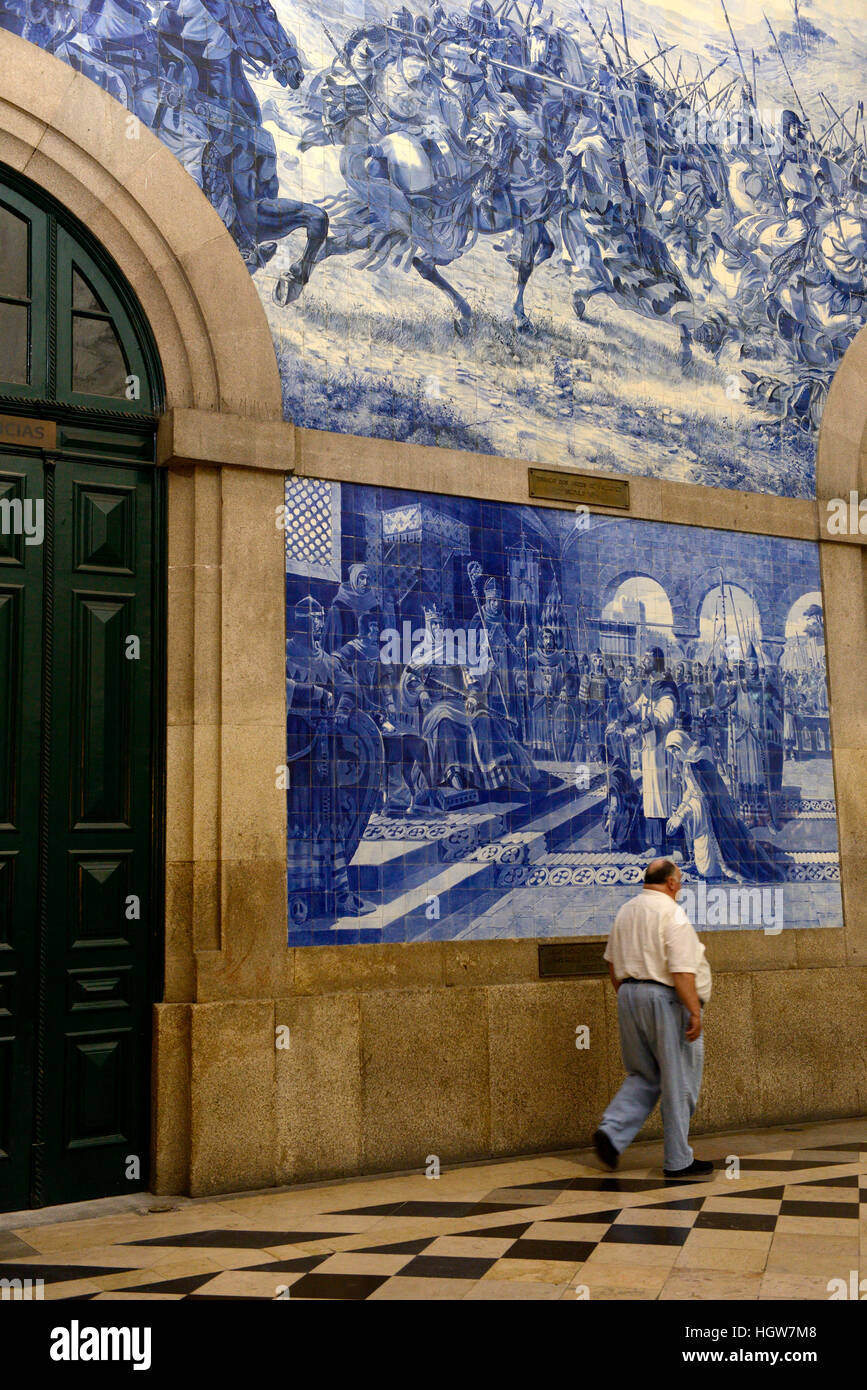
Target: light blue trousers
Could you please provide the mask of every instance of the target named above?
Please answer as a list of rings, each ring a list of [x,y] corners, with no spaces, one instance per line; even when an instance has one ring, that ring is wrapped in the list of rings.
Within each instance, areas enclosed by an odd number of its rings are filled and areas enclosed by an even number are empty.
[[[619,1029],[623,1063],[628,1075],[603,1115],[599,1126],[619,1153],[631,1143],[660,1099],[664,1144],[664,1168],[679,1170],[693,1162],[693,1151],[688,1142],[689,1125],[697,1103],[703,1070],[704,1048],[703,1034],[692,1044],[684,1038],[689,1015],[672,987],[654,983],[623,981],[617,993]]]

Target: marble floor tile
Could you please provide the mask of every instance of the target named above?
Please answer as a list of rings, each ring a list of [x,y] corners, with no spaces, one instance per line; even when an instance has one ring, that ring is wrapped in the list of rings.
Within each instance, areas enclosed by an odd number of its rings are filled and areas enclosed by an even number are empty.
[[[476,1255],[484,1257],[499,1258],[513,1243],[512,1237],[486,1237],[482,1235],[448,1235],[435,1238],[426,1248],[425,1253],[429,1255],[471,1256]]]
[[[660,1297],[658,1292],[649,1290],[643,1287],[594,1284],[587,1301],[591,1303],[602,1301],[654,1301]],[[559,1295],[562,1300],[578,1301],[574,1289],[568,1289]]]
[[[394,1300],[416,1300],[425,1301],[462,1299],[479,1281],[459,1280],[446,1280],[395,1276],[370,1295],[369,1301]]]
[[[778,1235],[794,1235],[853,1238],[858,1232],[859,1220],[856,1209],[856,1215],[843,1219],[804,1217],[781,1214],[777,1220],[776,1231]]]
[[[482,1282],[493,1281],[540,1282],[559,1284],[568,1283],[581,1267],[578,1260],[571,1264],[560,1260],[552,1261],[515,1258],[498,1261],[482,1278]]]
[[[639,1244],[612,1244],[599,1244],[585,1263],[593,1269],[614,1268],[630,1266],[651,1266],[669,1268],[676,1263],[682,1247]]]
[[[669,1268],[638,1266],[621,1267],[601,1265],[589,1268],[585,1264],[570,1282],[571,1286],[578,1283],[588,1287],[591,1301],[604,1297],[600,1291],[607,1288],[641,1290],[641,1296],[647,1298],[656,1298],[672,1273]]]
[[[464,1296],[464,1301],[553,1301],[568,1296],[568,1286],[542,1281],[528,1281],[490,1280],[484,1279],[471,1288]]]
[[[827,1279],[820,1275],[805,1275],[767,1272],[763,1275],[758,1297],[762,1300],[829,1300],[830,1296]]]
[[[119,1290],[114,1290],[110,1292],[103,1292],[95,1294],[92,1301],[133,1301],[137,1302],[154,1301],[181,1301],[185,1296],[180,1293],[130,1293]]]
[[[693,1228],[684,1244],[684,1250],[696,1251],[702,1249],[714,1249],[729,1248],[766,1254],[770,1249],[774,1234],[770,1232],[736,1229],[721,1229]]]
[[[202,1284],[191,1297],[197,1298],[206,1297],[252,1297],[268,1301],[275,1300],[280,1289],[291,1283],[287,1278],[279,1274],[260,1271],[227,1270],[219,1273],[212,1279]]]
[[[665,1227],[692,1227],[694,1219],[694,1213],[687,1211],[669,1210],[650,1207],[633,1207],[621,1212],[616,1219],[615,1224],[655,1225]]]
[[[354,1273],[395,1275],[412,1259],[412,1255],[388,1255],[379,1253],[357,1252],[342,1252],[331,1255],[315,1268],[318,1274],[347,1274]]]
[[[867,1121],[835,1122],[697,1139],[697,1152],[722,1160],[736,1152],[743,1162],[738,1180],[729,1180],[722,1167],[711,1181],[665,1184],[660,1171],[662,1147],[655,1139],[632,1147],[629,1166],[608,1174],[585,1150],[455,1167],[433,1183],[419,1171],[213,1198],[163,1199],[146,1194],[66,1209],[8,1215],[0,1226],[0,1278],[46,1277],[45,1298],[256,1299],[292,1301],[560,1299],[619,1300],[812,1299],[829,1297],[828,1281],[867,1267],[867,1202],[859,1202],[859,1182],[867,1193],[867,1153],[857,1146],[867,1138]]]
[[[747,1249],[729,1246],[705,1245],[686,1245],[677,1257],[676,1266],[679,1270],[694,1269],[725,1272],[733,1274],[746,1273],[757,1273],[764,1270],[767,1260],[767,1252],[763,1250]]]
[[[717,1270],[677,1268],[671,1275],[664,1285],[659,1295],[660,1301],[681,1300],[699,1300],[704,1301],[754,1299],[758,1296],[762,1277],[761,1273],[745,1271],[734,1273]]]

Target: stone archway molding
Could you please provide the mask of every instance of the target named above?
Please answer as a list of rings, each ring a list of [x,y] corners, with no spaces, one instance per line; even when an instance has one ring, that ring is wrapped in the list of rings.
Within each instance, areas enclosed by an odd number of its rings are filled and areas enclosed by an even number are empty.
[[[293,470],[294,430],[283,418],[281,385],[270,330],[258,293],[228,230],[193,179],[156,136],[92,81],[27,41],[0,28],[0,161],[29,179],[81,220],[111,255],[137,295],[157,343],[166,383],[166,412],[160,423],[159,462],[193,463],[197,460]]]
[[[866,537],[856,534],[842,538],[828,533],[827,502],[834,497],[848,499],[851,491],[856,491],[862,499],[867,493],[867,328],[862,328],[845,353],[833,377],[824,409],[817,446],[816,475],[820,530],[823,538],[835,540],[844,539],[864,545]]]

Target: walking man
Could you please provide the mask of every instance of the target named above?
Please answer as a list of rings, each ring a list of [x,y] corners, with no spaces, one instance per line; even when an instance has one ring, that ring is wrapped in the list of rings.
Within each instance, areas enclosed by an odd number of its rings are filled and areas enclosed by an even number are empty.
[[[621,1051],[627,1077],[606,1110],[593,1139],[597,1155],[606,1166],[616,1169],[620,1154],[632,1141],[660,1098],[664,1141],[664,1171],[666,1178],[705,1178],[713,1172],[713,1163],[695,1159],[688,1141],[689,1124],[697,1103],[703,1068],[702,1008],[711,994],[711,975],[704,948],[683,909],[675,902],[681,887],[681,871],[670,859],[656,858],[646,868],[643,891],[619,909],[604,954],[617,998]]]

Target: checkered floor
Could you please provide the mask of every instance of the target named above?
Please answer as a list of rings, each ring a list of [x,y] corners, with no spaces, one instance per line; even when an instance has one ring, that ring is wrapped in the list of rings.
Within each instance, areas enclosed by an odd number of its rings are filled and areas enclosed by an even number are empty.
[[[615,1175],[604,1174],[589,1153],[544,1155],[446,1170],[438,1180],[420,1174],[359,1179],[312,1187],[194,1201],[141,1196],[68,1210],[0,1217],[0,1278],[43,1279],[45,1299],[262,1299],[315,1300],[446,1299],[828,1299],[830,1280],[851,1281],[851,1272],[867,1268],[862,1252],[867,1232],[867,1119],[696,1140],[697,1152],[719,1164],[712,1181],[670,1182],[661,1175],[659,1144],[634,1145]]]

